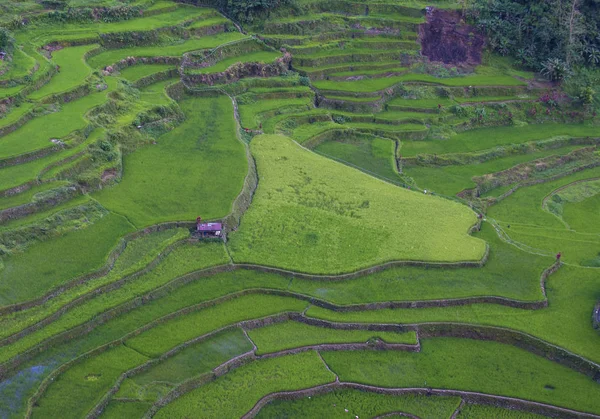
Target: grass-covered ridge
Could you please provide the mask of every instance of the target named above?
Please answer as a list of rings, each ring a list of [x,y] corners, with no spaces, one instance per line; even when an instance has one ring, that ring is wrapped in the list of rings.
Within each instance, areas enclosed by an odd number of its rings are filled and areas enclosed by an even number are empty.
[[[231,236],[230,246],[234,261],[263,264],[312,273],[333,273],[346,272],[386,262],[408,260],[439,262],[479,261],[484,256],[485,242],[468,236],[467,232],[476,221],[475,214],[454,203],[439,198],[403,190],[313,154],[283,136],[265,135],[253,138],[251,149],[256,160],[260,180],[253,204],[243,219],[239,230]]]

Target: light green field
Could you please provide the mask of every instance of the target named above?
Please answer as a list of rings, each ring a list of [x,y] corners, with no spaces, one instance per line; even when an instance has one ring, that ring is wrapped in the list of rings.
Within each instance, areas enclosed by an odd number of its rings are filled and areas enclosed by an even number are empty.
[[[318,419],[324,417],[340,419],[357,416],[362,417],[374,417],[395,412],[399,412],[411,414],[423,419],[434,419],[450,417],[459,404],[459,399],[452,397],[438,397],[416,396],[411,395],[395,396],[372,393],[349,389],[343,389],[320,395],[293,400],[275,400],[261,409],[256,417],[260,419],[271,419],[285,417],[297,417]]]
[[[53,52],[52,57],[53,62],[60,68],[57,74],[53,76],[51,80],[40,89],[32,93],[28,97],[35,100],[49,95],[68,91],[84,83],[87,76],[91,73],[91,69],[85,62],[83,58],[85,53],[92,49],[97,48],[99,45],[86,45],[82,46],[65,48],[58,51]]]
[[[371,351],[357,352],[323,352],[323,357],[333,371],[339,375],[340,380],[388,387],[425,387],[470,390],[476,389],[484,393],[527,399],[597,413],[600,408],[594,399],[600,390],[600,385],[590,382],[589,378],[568,368],[515,347],[492,342],[446,338],[422,340],[422,349],[420,353]]]
[[[124,78],[132,82],[134,82],[144,77],[149,76],[156,73],[169,70],[175,68],[175,66],[166,64],[152,64],[150,65],[141,65],[131,66],[121,70],[119,76]]]
[[[280,53],[272,51],[256,51],[233,57],[224,59],[211,66],[206,67],[199,69],[195,69],[190,72],[193,74],[205,74],[222,72],[226,70],[231,66],[237,63],[270,63],[282,55]]]
[[[53,146],[51,139],[61,139],[74,131],[84,128],[87,124],[84,116],[90,109],[103,103],[107,100],[107,95],[112,89],[110,88],[106,90],[95,92],[79,99],[62,105],[59,111],[55,112],[35,118],[29,121],[17,130],[0,138],[0,142],[3,146],[0,149],[0,158],[6,158],[35,151],[44,148]]]
[[[158,412],[155,418],[163,418],[191,416],[197,415],[201,408],[202,417],[240,417],[246,412],[251,409],[258,400],[271,392],[306,388],[334,381],[333,374],[328,371],[316,352],[308,352],[280,358],[259,361],[243,367],[181,397]]]
[[[440,154],[462,152],[477,151],[508,144],[519,144],[531,141],[541,140],[563,135],[577,137],[594,136],[598,134],[598,128],[590,125],[572,124],[547,124],[533,125],[519,127],[509,126],[475,129],[460,133],[444,141],[436,140],[404,142],[402,147],[401,154],[408,157],[420,154]]]
[[[485,246],[482,241],[468,236],[467,231],[475,221],[475,215],[459,205],[436,197],[428,196],[395,187],[304,150],[286,137],[265,135],[254,138],[251,145],[261,180],[252,206],[243,219],[239,230],[231,235],[230,246],[235,261],[263,264],[312,273],[331,273],[346,272],[394,260],[417,260],[447,262],[467,260],[479,260],[483,255]],[[426,244],[422,238],[433,234]],[[419,217],[412,215],[418,211]]]
[[[42,25],[32,30],[28,30],[17,33],[17,39],[23,41],[29,41],[37,45],[44,45],[51,42],[66,39],[83,39],[96,37],[100,34],[130,31],[146,31],[159,28],[173,26],[189,21],[200,19],[205,15],[209,15],[213,13],[211,9],[206,9],[183,5],[179,5],[176,10],[151,16],[128,20],[107,23],[100,21],[93,23],[86,23],[80,24],[72,23],[60,25]]]
[[[328,81],[324,80],[314,81],[313,85],[319,89],[335,91],[356,92],[373,92],[383,90],[401,82],[419,82],[443,85],[446,86],[486,86],[490,85],[511,86],[519,86],[527,84],[511,76],[499,76],[471,75],[462,77],[450,78],[439,78],[426,74],[406,74],[406,75],[381,78],[362,79],[360,83],[349,81]]]
[[[153,57],[160,56],[177,57],[186,52],[198,50],[214,48],[225,43],[244,38],[245,36],[237,32],[229,32],[198,38],[191,38],[183,42],[170,45],[158,46],[148,46],[106,50],[106,51],[92,57],[88,60],[88,64],[93,68],[101,68],[115,63],[130,56],[141,57]]]
[[[275,352],[298,347],[330,343],[360,343],[373,342],[379,340],[390,343],[416,344],[416,336],[414,332],[401,333],[389,332],[379,332],[363,330],[340,330],[317,327],[290,321],[248,331],[248,335],[256,345],[258,349],[257,353],[261,354]]]

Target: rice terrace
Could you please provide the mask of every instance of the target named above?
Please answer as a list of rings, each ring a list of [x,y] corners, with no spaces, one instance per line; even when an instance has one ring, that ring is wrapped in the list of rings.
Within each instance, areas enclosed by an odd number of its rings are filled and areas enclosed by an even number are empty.
[[[589,0],[0,0],[0,418],[446,418],[600,418],[600,2]]]

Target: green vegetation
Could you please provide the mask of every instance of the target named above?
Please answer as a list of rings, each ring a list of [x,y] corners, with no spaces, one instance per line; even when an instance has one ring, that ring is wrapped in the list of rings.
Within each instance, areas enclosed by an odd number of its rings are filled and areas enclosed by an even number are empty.
[[[3,145],[0,151],[0,158],[6,158],[35,151],[44,148],[54,146],[50,139],[62,139],[72,132],[85,128],[87,124],[84,118],[85,113],[94,107],[99,105],[107,100],[107,93],[111,90],[107,90],[95,92],[72,102],[67,103],[61,106],[60,110],[35,118],[28,122],[18,130],[6,135],[0,139]]]
[[[541,419],[545,416],[535,414],[516,410],[504,409],[492,406],[479,405],[473,404],[467,404],[461,408],[458,418],[463,419],[473,419],[485,417],[492,417],[502,419]]]
[[[109,209],[128,216],[129,220],[139,228],[160,222],[193,220],[199,214],[208,219],[221,218],[229,213],[233,201],[241,189],[246,171],[245,156],[243,146],[236,138],[231,102],[225,95],[218,98],[190,98],[180,103],[187,117],[186,121],[174,130],[159,138],[156,145],[150,145],[124,158],[124,170],[129,173],[118,186],[100,191],[95,195],[96,199]]]
[[[29,96],[31,99],[38,99],[49,95],[67,91],[83,83],[86,77],[91,73],[91,69],[88,67],[83,58],[85,53],[99,46],[96,45],[84,45],[86,46],[72,47],[52,52],[52,59],[58,67],[58,74],[53,77],[50,82]]]
[[[445,141],[430,140],[426,141],[415,141],[403,143],[401,151],[402,155],[407,157],[419,154],[439,154],[477,151],[510,144],[520,144],[531,141],[541,140],[557,136],[568,136],[577,137],[596,136],[598,127],[592,125],[572,124],[544,124],[542,125],[528,125],[520,127],[510,126],[478,129],[466,131],[458,134]]]
[[[378,332],[362,330],[353,330],[349,331],[323,328],[317,327],[295,322],[286,322],[262,328],[248,331],[249,336],[257,346],[259,354],[281,351],[281,350],[324,343],[360,343],[373,342],[381,340],[387,343],[397,343],[416,344],[416,335],[412,332],[405,333],[385,332]]]
[[[124,78],[132,82],[134,82],[144,77],[161,72],[173,69],[176,67],[166,64],[152,64],[150,65],[139,65],[128,67],[120,71],[119,76]]]
[[[216,64],[193,71],[192,74],[200,74],[215,73],[224,71],[231,66],[237,63],[271,63],[277,58],[281,56],[281,54],[273,51],[258,51],[220,60]]]
[[[164,396],[178,384],[192,378],[209,372],[216,367],[230,359],[252,350],[251,344],[239,328],[232,331],[224,332],[206,341],[191,346],[151,368],[124,381],[116,397],[123,398],[154,401]]]
[[[458,398],[450,397],[402,396],[393,396],[348,389],[334,391],[326,394],[303,398],[296,400],[276,400],[270,403],[260,410],[256,418],[265,419],[287,417],[320,418],[325,416],[329,418],[346,418],[351,416],[372,417],[394,412],[408,413],[424,419],[435,419],[443,417],[450,417],[460,403]]]
[[[6,305],[26,301],[40,296],[57,286],[64,284],[70,280],[99,268],[105,264],[107,256],[117,243],[119,237],[133,230],[132,226],[122,217],[114,214],[108,214],[99,221],[90,226],[82,225],[80,229],[66,234],[55,239],[37,243],[29,247],[26,252],[16,254],[2,258],[3,268],[0,272],[0,305]]]
[[[234,261],[258,263],[306,272],[323,273],[348,272],[380,263],[396,260],[457,261],[482,259],[484,251],[484,242],[467,236],[467,230],[475,221],[475,215],[453,203],[439,198],[402,190],[310,153],[283,136],[262,135],[253,139],[251,146],[262,179],[252,206],[242,221],[240,229],[231,236],[230,246]],[[417,209],[430,222],[424,225],[418,222],[407,223],[400,214],[408,214]],[[436,235],[426,244],[422,241],[423,235]]]
[[[121,372],[140,364],[145,361],[145,357],[125,346],[119,346],[95,357],[91,357],[69,369],[56,380],[46,393],[44,397],[34,409],[32,417],[80,417],[85,415],[94,405],[119,376]],[[84,397],[92,393],[95,399],[89,400]]]
[[[593,397],[598,391],[598,384],[591,382],[589,378],[570,369],[517,348],[493,342],[444,338],[422,340],[422,348],[420,353],[371,351],[357,352],[329,352],[321,355],[333,371],[339,375],[341,381],[346,381],[390,387],[425,387],[467,390],[476,390],[486,393],[533,400],[598,413],[598,406]]]
[[[202,415],[206,417],[239,417],[249,410],[262,397],[272,392],[307,388],[333,381],[335,376],[327,370],[316,352],[308,352],[279,358],[269,359],[255,362],[247,366],[241,367],[226,375],[181,397],[166,407],[158,411],[156,418],[179,417],[192,415],[202,409]]]
[[[210,49],[227,42],[238,40],[245,37],[237,32],[228,32],[200,38],[193,38],[173,44],[160,46],[146,46],[116,49],[110,49],[93,56],[88,60],[88,64],[94,68],[101,68],[116,63],[121,60],[131,56],[138,57],[152,57],[161,56],[176,57],[186,52],[204,49]]]

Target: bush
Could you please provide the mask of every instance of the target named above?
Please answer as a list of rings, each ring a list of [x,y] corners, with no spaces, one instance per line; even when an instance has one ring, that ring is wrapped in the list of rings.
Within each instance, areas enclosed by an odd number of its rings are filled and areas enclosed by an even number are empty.
[[[310,85],[310,81],[309,77],[304,76],[300,76],[299,79],[300,84],[304,86],[308,86]]]

